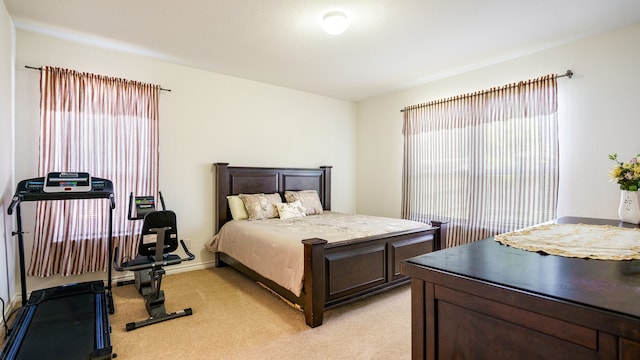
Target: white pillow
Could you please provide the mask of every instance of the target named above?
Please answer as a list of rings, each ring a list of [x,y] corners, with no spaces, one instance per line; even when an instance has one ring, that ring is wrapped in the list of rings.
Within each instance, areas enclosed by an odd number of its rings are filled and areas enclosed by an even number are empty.
[[[296,201],[291,203],[281,203],[275,204],[280,218],[283,219],[302,217],[306,216],[306,215],[299,201]]]
[[[228,205],[233,219],[236,220],[244,220],[248,219],[248,214],[245,207],[244,203],[240,197],[236,195],[227,196]]]

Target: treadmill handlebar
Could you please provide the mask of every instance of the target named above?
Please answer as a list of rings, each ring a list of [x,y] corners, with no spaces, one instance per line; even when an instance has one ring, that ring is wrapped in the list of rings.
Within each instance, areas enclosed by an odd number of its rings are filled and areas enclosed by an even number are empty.
[[[19,196],[14,196],[7,210],[8,215],[12,215],[15,207],[21,201]],[[109,196],[110,204],[110,208],[114,210],[116,206],[114,196],[115,195],[111,194]]]
[[[8,215],[12,215],[13,214],[13,210],[15,207],[20,201],[19,197],[18,196],[14,196],[11,201],[10,205],[7,210]]]

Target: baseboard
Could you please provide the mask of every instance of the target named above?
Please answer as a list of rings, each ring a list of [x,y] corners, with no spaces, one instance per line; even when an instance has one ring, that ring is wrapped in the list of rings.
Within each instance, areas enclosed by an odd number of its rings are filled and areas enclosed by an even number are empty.
[[[167,270],[167,274],[185,272],[199,270],[214,267],[215,260],[211,260],[206,262],[201,262],[194,264],[189,263],[191,262],[184,262],[181,264],[176,266],[166,267],[165,270]]]
[[[216,261],[213,260],[205,262],[201,262],[194,264],[189,263],[191,262],[184,262],[179,265],[164,267],[167,275],[199,270],[214,267]],[[120,282],[125,282],[129,281],[134,280],[134,273],[128,270],[125,275],[113,277],[112,282],[114,285]]]

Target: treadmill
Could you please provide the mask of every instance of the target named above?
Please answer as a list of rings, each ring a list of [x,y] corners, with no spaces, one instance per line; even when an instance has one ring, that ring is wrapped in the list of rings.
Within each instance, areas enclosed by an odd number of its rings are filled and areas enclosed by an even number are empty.
[[[21,218],[20,203],[26,201],[40,201],[106,198],[109,204],[109,213],[108,248],[112,250],[112,235],[113,213],[115,206],[112,181],[102,178],[92,177],[87,173],[65,173],[50,173],[45,177],[33,178],[20,181],[8,210],[10,216],[15,209],[17,220],[17,230],[12,234],[17,236],[18,242],[22,305],[10,331],[9,336],[0,354],[0,359],[86,359],[101,360],[113,358],[108,315],[115,312],[111,290],[112,271],[109,265],[106,287],[102,280],[69,284],[46,289],[33,291],[27,301],[26,278],[23,233]],[[112,254],[110,250],[107,264],[112,264]]]

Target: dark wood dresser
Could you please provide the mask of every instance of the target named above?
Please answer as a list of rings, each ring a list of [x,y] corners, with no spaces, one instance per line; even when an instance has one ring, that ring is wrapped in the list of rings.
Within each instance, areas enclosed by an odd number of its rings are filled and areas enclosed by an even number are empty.
[[[412,359],[640,359],[640,260],[622,261],[591,260],[540,254],[502,245],[491,237],[477,242],[443,250],[406,260],[401,265],[401,272],[412,277]],[[561,218],[557,223],[587,223],[631,227],[618,221],[582,218]]]

